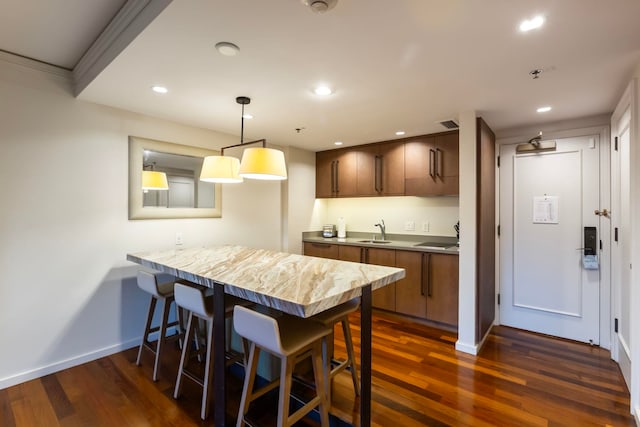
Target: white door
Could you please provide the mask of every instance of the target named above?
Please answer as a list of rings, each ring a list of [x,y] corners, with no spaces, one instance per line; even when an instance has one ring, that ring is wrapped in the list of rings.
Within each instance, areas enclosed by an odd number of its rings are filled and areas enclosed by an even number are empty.
[[[588,270],[583,265],[584,227],[596,227],[596,242],[600,241],[599,218],[594,212],[599,209],[599,136],[556,139],[556,151],[516,154],[516,145],[502,145],[500,152],[500,313],[500,323],[505,325],[584,342],[599,344],[599,270]],[[598,247],[595,255],[601,254]]]

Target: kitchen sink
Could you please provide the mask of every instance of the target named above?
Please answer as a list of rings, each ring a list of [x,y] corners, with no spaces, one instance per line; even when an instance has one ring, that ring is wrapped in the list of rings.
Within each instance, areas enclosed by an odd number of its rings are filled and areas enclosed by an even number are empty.
[[[385,240],[362,240],[358,241],[361,243],[365,243],[382,244],[386,244],[391,243],[391,241]]]

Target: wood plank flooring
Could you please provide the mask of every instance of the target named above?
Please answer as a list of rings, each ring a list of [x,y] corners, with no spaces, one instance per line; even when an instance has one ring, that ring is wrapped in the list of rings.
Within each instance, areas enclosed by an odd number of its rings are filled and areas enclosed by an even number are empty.
[[[495,327],[478,357],[454,351],[456,334],[376,313],[373,320],[373,382],[372,425],[380,426],[636,426],[629,412],[629,395],[616,364],[610,360],[608,350],[503,327]],[[174,401],[172,394],[179,353],[172,349],[164,359],[159,382],[151,382],[152,357],[148,353],[141,368],[135,365],[136,348],[129,350],[0,391],[0,427],[63,426],[187,426],[212,425],[212,418],[203,423],[199,417],[200,389],[186,381],[183,398]],[[354,396],[349,372],[344,372],[335,377],[331,413],[345,422],[358,425],[358,401]],[[234,421],[242,382],[232,377],[229,383],[229,425]],[[273,425],[275,411],[268,401],[255,410],[266,425]],[[337,326],[335,348],[338,359],[346,354],[341,329]],[[359,342],[359,320],[357,312],[351,318],[354,342],[358,354]],[[299,426],[317,426],[313,420],[302,420]]]

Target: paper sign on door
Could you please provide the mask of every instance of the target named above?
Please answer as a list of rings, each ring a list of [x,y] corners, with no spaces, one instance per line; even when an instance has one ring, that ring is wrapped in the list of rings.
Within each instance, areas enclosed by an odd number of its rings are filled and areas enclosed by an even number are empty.
[[[558,196],[535,196],[533,199],[533,223],[556,224],[559,222],[558,211]]]

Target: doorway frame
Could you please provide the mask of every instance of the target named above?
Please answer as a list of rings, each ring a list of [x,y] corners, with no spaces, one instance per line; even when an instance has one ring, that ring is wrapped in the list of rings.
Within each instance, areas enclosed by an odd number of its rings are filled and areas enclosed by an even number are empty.
[[[609,124],[605,124],[573,128],[568,124],[563,128],[561,123],[542,125],[536,128],[528,128],[519,130],[515,136],[501,137],[496,140],[496,157],[499,157],[501,145],[521,143],[527,141],[541,130],[545,139],[558,139],[598,135],[600,139],[599,154],[600,209],[606,208],[610,210],[611,198],[610,139],[611,133]],[[600,317],[599,321],[600,347],[611,350],[612,334],[613,329],[611,287],[611,221],[601,216],[600,231],[600,236],[603,246],[600,259]],[[500,236],[496,240],[496,315],[495,324],[500,326],[500,307],[498,302],[502,284],[500,273],[501,260],[500,255]],[[500,214],[500,170],[496,167],[496,217],[499,226],[501,221]]]

